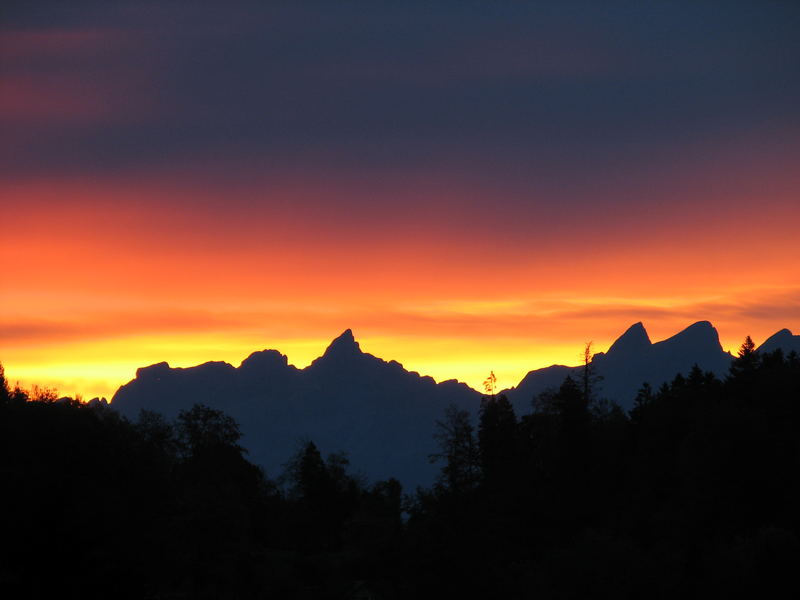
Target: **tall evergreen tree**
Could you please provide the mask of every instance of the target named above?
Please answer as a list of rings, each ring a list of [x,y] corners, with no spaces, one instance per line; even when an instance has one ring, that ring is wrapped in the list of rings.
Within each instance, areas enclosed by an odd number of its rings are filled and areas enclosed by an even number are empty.
[[[7,379],[6,379],[3,365],[0,362],[0,406],[3,406],[9,403],[11,399],[11,391],[8,385]]]
[[[437,430],[434,436],[439,446],[440,451],[430,456],[431,461],[443,460],[445,462],[438,480],[438,485],[445,490],[455,494],[465,493],[475,488],[479,480],[480,458],[469,413],[452,404],[447,407],[444,420],[437,421]]]
[[[513,408],[504,394],[494,397],[484,397],[481,404],[478,436],[480,461],[482,469],[483,479],[488,486],[501,485],[508,483],[514,470],[517,457],[517,419]]]

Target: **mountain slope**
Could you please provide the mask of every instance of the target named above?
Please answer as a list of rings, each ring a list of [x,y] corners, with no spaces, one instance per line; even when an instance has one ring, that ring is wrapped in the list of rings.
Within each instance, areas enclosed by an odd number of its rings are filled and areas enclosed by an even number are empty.
[[[134,420],[141,409],[155,410],[170,417],[198,402],[226,411],[240,423],[251,460],[264,466],[270,476],[277,476],[302,439],[311,438],[326,452],[342,450],[348,453],[354,469],[363,471],[371,480],[395,476],[407,487],[431,482],[437,469],[428,463],[428,455],[436,450],[433,436],[436,421],[442,418],[446,406],[452,402],[476,415],[482,394],[453,380],[436,384],[432,378],[410,372],[394,361],[385,361],[362,351],[349,328],[332,342],[323,354],[303,370],[288,364],[287,357],[273,349],[253,353],[236,368],[227,363],[211,362],[189,368],[170,368],[166,362],[139,369],[136,378],[119,389],[112,400],[113,407]],[[666,340],[652,343],[642,323],[633,324],[605,352],[594,355],[595,372],[603,378],[597,385],[598,395],[618,402],[624,409],[630,409],[639,386],[648,381],[654,388],[680,373],[687,374],[695,364],[724,378],[732,357],[722,350],[716,329],[708,322],[701,320]],[[516,387],[504,391],[519,414],[529,413],[533,397],[549,388],[557,388],[568,374],[579,379],[582,367],[555,365],[529,372]],[[764,342],[758,351],[800,351],[800,338],[784,328]]]
[[[442,418],[446,406],[452,402],[474,413],[479,405],[480,394],[463,384],[451,380],[437,384],[432,378],[407,371],[396,361],[385,361],[361,350],[351,331],[347,330],[332,342],[323,355],[302,371],[288,364],[287,358],[274,350],[252,353],[237,369],[226,363],[210,363],[186,369],[171,368],[165,362],[139,369],[136,378],[119,389],[112,400],[112,407],[134,420],[141,409],[155,410],[170,417],[198,402],[223,410],[238,421],[244,434],[242,442],[249,452],[250,460],[263,466],[270,476],[277,476],[303,439],[311,439],[325,452],[342,450],[348,454],[354,469],[374,480],[395,476],[408,488],[432,483],[437,467],[428,464],[428,455],[436,450],[433,438],[436,420]]]
[[[721,347],[716,329],[708,321],[699,321],[668,339],[652,344],[642,322],[632,325],[614,342],[606,353],[597,353],[593,360],[596,374],[603,378],[596,385],[599,396],[614,400],[627,410],[631,407],[637,391],[645,381],[656,387],[672,378],[678,373],[688,373],[694,364],[721,377],[726,374],[731,358]],[[532,398],[546,389],[559,386],[567,374],[579,379],[583,368],[554,365],[550,367],[529,372],[517,386],[504,391],[519,412],[528,412]]]
[[[784,354],[788,355],[791,351],[800,354],[800,335],[793,335],[789,329],[782,329],[771,336],[758,347],[756,351],[764,353],[773,352],[778,349],[783,350]]]

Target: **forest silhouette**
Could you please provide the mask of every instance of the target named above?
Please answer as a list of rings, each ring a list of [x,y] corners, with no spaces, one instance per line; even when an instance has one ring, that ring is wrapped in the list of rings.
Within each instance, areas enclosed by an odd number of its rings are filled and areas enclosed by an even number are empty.
[[[474,425],[469,412],[451,405],[437,424],[438,452],[430,457],[441,468],[435,486],[404,491],[395,478],[370,483],[352,474],[345,454],[324,452],[308,439],[287,459],[283,473],[267,473],[247,460],[237,423],[223,412],[198,404],[169,420],[150,410],[129,421],[105,403],[60,399],[51,390],[11,388],[0,369],[0,468],[4,488],[0,502],[3,538],[0,583],[7,597],[200,598],[371,598],[486,597],[529,598],[757,596],[797,593],[800,552],[800,359],[795,353],[757,352],[748,337],[723,380],[698,368],[655,389],[644,383],[629,413],[598,397],[590,360],[582,375],[531,399],[530,412],[518,416],[504,394],[484,396]]]

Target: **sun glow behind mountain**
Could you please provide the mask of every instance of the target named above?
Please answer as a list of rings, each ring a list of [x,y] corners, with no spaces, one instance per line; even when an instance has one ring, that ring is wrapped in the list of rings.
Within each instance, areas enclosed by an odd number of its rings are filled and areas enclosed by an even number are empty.
[[[798,212],[789,195],[778,196],[767,215],[730,193],[725,206],[698,198],[694,222],[682,222],[683,203],[663,212],[658,223],[651,216],[550,214],[545,222],[517,207],[482,230],[478,219],[454,228],[452,219],[431,218],[421,225],[405,216],[305,210],[324,197],[338,197],[341,202],[366,202],[368,190],[357,188],[293,191],[287,204],[231,204],[223,187],[171,180],[151,181],[111,180],[89,184],[67,181],[0,186],[9,220],[24,235],[2,239],[6,284],[3,294],[3,361],[12,380],[54,386],[66,393],[108,396],[140,366],[166,359],[174,366],[189,366],[209,360],[224,360],[236,365],[253,350],[275,347],[299,367],[309,364],[342,329],[352,326],[367,351],[441,380],[455,377],[478,389],[491,368],[504,386],[515,385],[527,371],[554,363],[577,364],[584,342],[594,340],[596,350],[604,350],[628,324],[643,319],[654,336],[668,337],[698,319],[709,319],[719,328],[724,348],[735,350],[746,333],[762,340],[784,326],[797,328],[800,265],[793,256]],[[253,196],[273,199],[287,193],[283,185],[263,182]],[[754,223],[760,226],[739,245],[729,243]],[[404,185],[410,203],[427,193]],[[525,227],[536,233],[532,244]]]
[[[0,300],[0,358],[11,381],[57,386],[63,393],[108,396],[141,366],[166,359],[175,367],[222,359],[235,365],[256,349],[276,348],[302,368],[345,328],[352,328],[365,350],[440,380],[454,377],[478,388],[492,369],[500,387],[514,385],[531,369],[555,363],[576,364],[587,340],[603,351],[631,322],[644,321],[653,339],[664,339],[699,319],[714,322],[725,348],[735,350],[748,333],[758,341],[785,327],[800,329],[800,264],[796,254],[800,224],[800,144],[797,12],[785,5],[723,13],[702,6],[661,8],[658,20],[636,2],[624,10],[592,4],[581,19],[559,3],[417,6],[351,5],[307,11],[301,5],[205,4],[187,9],[114,0],[106,3],[70,3],[73,11],[30,11],[21,3],[0,24],[0,206],[4,222]]]

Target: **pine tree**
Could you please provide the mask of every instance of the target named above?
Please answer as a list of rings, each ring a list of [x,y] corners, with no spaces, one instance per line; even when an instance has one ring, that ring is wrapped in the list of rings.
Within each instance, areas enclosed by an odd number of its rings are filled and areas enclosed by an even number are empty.
[[[482,467],[484,482],[491,487],[495,485],[501,485],[509,480],[513,472],[517,457],[517,419],[513,408],[504,394],[490,398],[485,397],[481,403],[479,429],[478,433],[480,462]]]
[[[445,464],[442,469],[438,483],[440,487],[454,494],[458,494],[470,491],[478,484],[480,463],[478,449],[470,419],[469,413],[452,404],[446,408],[444,420],[437,421],[437,430],[434,436],[439,445],[440,452],[430,456],[430,461],[444,460]]]

